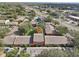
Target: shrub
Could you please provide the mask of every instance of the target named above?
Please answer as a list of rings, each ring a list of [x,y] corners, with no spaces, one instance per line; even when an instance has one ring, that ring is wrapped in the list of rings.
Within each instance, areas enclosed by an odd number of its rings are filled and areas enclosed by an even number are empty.
[[[33,34],[35,31],[31,24],[29,23],[31,22],[26,22],[24,23],[19,26],[19,30],[22,34],[27,35],[33,35]]]
[[[18,49],[15,49],[9,52],[6,52],[6,57],[15,57],[18,51]]]
[[[61,50],[55,49],[53,50],[45,50],[41,52],[42,53],[37,56],[38,57],[68,57],[68,56],[67,52]]]
[[[0,27],[0,38],[3,38],[7,32],[8,33],[10,31],[8,27],[2,27],[4,28]]]
[[[25,51],[21,51],[20,53],[20,57],[29,57],[30,55]]]
[[[36,33],[42,33],[43,31],[44,30],[40,27],[36,27],[35,30]]]
[[[47,22],[51,22],[52,19],[51,16],[47,16],[46,20],[44,21]]]
[[[54,20],[52,20],[52,23],[56,25],[59,25],[60,23],[58,21]]]
[[[61,35],[68,33],[68,31],[67,27],[61,26],[57,26],[56,28]]]

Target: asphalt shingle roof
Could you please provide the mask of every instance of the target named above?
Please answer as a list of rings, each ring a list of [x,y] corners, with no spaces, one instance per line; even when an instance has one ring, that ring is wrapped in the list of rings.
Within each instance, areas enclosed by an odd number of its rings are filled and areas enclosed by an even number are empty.
[[[8,36],[3,39],[3,44],[10,45],[11,44],[12,45],[14,43],[15,37],[11,36],[10,37]]]
[[[14,45],[20,45],[25,44],[29,44],[30,40],[30,36],[17,36],[15,40]]]
[[[29,44],[30,40],[30,36],[8,36],[3,39],[3,44],[10,45],[10,44],[19,45],[25,44]]]
[[[45,36],[45,44],[67,44],[68,42],[67,38],[63,36]]]
[[[43,42],[44,40],[43,33],[35,33],[34,36],[33,41],[36,42]]]
[[[53,31],[56,29],[51,25],[52,24],[48,22],[47,24],[46,22],[45,29],[45,33],[48,34],[53,34]]]

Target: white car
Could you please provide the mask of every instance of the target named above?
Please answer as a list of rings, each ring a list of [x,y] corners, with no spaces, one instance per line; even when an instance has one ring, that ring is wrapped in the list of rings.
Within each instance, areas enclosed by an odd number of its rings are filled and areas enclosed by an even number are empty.
[[[5,52],[9,52],[13,50],[15,48],[5,47],[4,48]]]

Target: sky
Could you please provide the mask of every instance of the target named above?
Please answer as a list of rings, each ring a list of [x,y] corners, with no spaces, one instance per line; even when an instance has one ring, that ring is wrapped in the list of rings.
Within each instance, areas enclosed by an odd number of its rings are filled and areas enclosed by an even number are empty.
[[[79,0],[0,0],[0,2],[55,2],[62,3],[60,2],[69,3],[79,3]]]

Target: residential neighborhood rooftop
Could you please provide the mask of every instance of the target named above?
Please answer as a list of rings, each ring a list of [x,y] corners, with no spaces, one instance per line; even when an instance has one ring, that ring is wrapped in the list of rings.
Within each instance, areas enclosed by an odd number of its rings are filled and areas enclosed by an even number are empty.
[[[10,23],[6,24],[7,25],[18,25],[18,22],[8,22]]]
[[[2,24],[5,23],[5,20],[0,20],[1,25]]]
[[[53,34],[53,32],[55,29],[51,24],[50,22],[47,22],[45,26],[45,33],[48,34]]]
[[[46,46],[48,44],[68,44],[69,43],[67,38],[63,36],[47,36],[49,35],[45,36],[45,42]]]
[[[16,36],[16,38],[14,44],[15,45],[21,45],[26,44],[30,44],[30,36]]]
[[[18,16],[16,20],[17,21],[22,21],[26,18],[23,16]]]
[[[77,16],[70,15],[68,16],[75,19],[79,19],[79,17]]]
[[[15,39],[16,38],[12,36],[8,36],[3,39],[3,44],[7,45],[11,45],[14,44]]]
[[[13,45],[11,44],[17,45],[30,44],[30,38],[32,37],[28,36],[9,36],[5,38],[4,37],[3,44],[10,45],[10,44]]]
[[[35,33],[34,36],[33,41],[36,42],[43,42],[44,40],[43,33]]]

